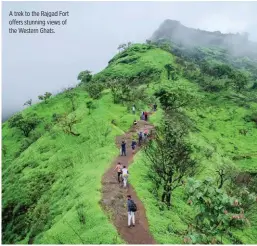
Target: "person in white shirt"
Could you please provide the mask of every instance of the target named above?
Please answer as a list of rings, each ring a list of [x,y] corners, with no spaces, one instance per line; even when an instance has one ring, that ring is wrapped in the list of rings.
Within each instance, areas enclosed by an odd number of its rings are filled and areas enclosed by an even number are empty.
[[[127,166],[123,166],[122,173],[123,181],[123,185],[125,189],[127,186],[127,182],[129,173],[127,168],[125,167]]]
[[[133,105],[132,110],[133,114],[135,114],[135,105]]]

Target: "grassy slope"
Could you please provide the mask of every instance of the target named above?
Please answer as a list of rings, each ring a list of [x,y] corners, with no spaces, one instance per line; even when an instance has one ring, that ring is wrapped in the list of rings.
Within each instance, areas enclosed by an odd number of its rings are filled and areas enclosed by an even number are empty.
[[[97,107],[89,117],[86,103],[88,99],[87,93],[80,88],[76,88],[76,102],[78,106],[75,113],[83,120],[75,126],[75,130],[81,134],[79,137],[70,136],[63,133],[57,125],[49,132],[44,132],[44,125],[50,122],[53,114],[67,112],[72,107],[62,93],[52,98],[48,104],[40,103],[24,110],[24,114],[35,112],[44,119],[36,131],[43,135],[16,159],[15,154],[19,149],[23,140],[21,133],[16,129],[10,129],[7,122],[3,124],[3,143],[6,147],[7,153],[3,160],[3,206],[14,203],[17,209],[19,205],[30,205],[32,197],[37,198],[31,211],[34,225],[31,229],[36,236],[33,243],[68,243],[72,244],[85,243],[113,243],[122,242],[113,226],[98,204],[101,198],[101,177],[110,164],[112,160],[118,153],[114,140],[116,135],[121,134],[129,128],[134,118],[125,107],[113,104],[111,95],[107,90],[101,100],[95,101]],[[170,56],[159,50],[144,50],[142,57],[138,57],[137,62],[131,65],[123,64],[118,67],[115,63],[102,72],[115,73],[116,69],[125,71],[127,69],[128,76],[136,70],[140,72],[146,68],[153,68]],[[16,243],[28,243],[30,233],[21,237],[12,239]],[[79,222],[77,207],[85,216],[85,225]],[[107,127],[112,129],[111,133],[105,140],[103,133]],[[16,223],[16,228],[23,225],[20,218]],[[113,119],[117,122],[117,126],[110,124]],[[155,55],[159,60],[153,61]],[[104,76],[101,72],[98,76]]]
[[[96,102],[98,108],[93,111],[92,116],[88,116],[86,107],[87,95],[82,89],[76,87],[78,108],[75,112],[82,118],[82,122],[76,125],[76,130],[81,134],[80,138],[66,135],[56,126],[50,133],[44,133],[43,124],[39,127],[43,135],[17,158],[14,158],[14,154],[19,149],[21,136],[18,130],[9,129],[6,122],[3,126],[3,143],[7,149],[7,155],[4,159],[3,170],[3,205],[12,200],[23,202],[27,196],[20,196],[20,191],[31,192],[25,188],[30,187],[35,180],[45,182],[44,180],[38,180],[38,176],[53,176],[55,181],[48,189],[41,194],[36,204],[36,209],[47,212],[41,214],[39,220],[44,221],[45,226],[33,243],[82,243],[81,239],[74,233],[73,229],[79,234],[84,243],[112,243],[121,242],[114,227],[110,223],[98,204],[100,199],[101,177],[110,164],[112,159],[119,153],[114,144],[115,135],[120,134],[128,129],[134,117],[128,113],[126,108],[112,103],[110,94],[106,92],[103,98]],[[257,136],[257,131],[250,123],[246,125],[251,129],[251,133],[246,136],[239,135],[238,131],[245,123],[241,118],[248,110],[231,104],[211,99],[210,95],[206,95],[204,107],[187,113],[196,121],[200,132],[191,134],[190,139],[196,148],[201,148],[197,155],[202,155],[206,149],[214,150],[211,159],[203,158],[202,163],[205,167],[204,171],[198,178],[213,174],[216,165],[221,161],[231,161],[228,157],[233,156],[234,144],[238,147],[237,153],[253,152],[257,148],[254,140]],[[142,164],[142,155],[138,153],[135,163],[131,168],[131,181],[146,207],[151,231],[159,243],[182,243],[179,231],[186,229],[194,211],[185,202],[182,188],[175,191],[172,210],[159,209],[159,205],[151,192],[151,185],[146,179],[147,168]],[[160,81],[156,81],[149,86],[149,93],[153,92],[155,88],[168,83],[174,86],[183,86],[186,90],[190,90],[197,94],[201,94],[196,85],[181,78],[175,83],[166,80],[166,73],[163,69],[164,65],[173,61],[172,55],[159,49],[146,49],[145,46],[135,45],[127,57],[119,58],[120,54],[116,56],[107,68],[97,75],[98,79],[106,80],[111,77],[122,76],[131,77],[146,69],[153,68],[162,72]],[[68,100],[61,94],[51,99],[48,105],[42,104],[34,105],[23,112],[35,111],[49,123],[53,113],[64,113],[70,106]],[[234,232],[245,243],[253,243],[257,237],[257,224],[255,218],[250,229]],[[250,169],[257,170],[255,158],[249,160],[234,163],[246,170]],[[85,225],[80,224],[76,207],[78,205],[83,209],[86,219]],[[101,133],[105,130],[107,125],[113,129],[111,133],[105,140]],[[151,119],[156,125],[159,121],[161,116],[160,109]],[[120,63],[122,59],[129,59],[137,57],[132,64]],[[111,123],[112,118],[116,120],[118,124],[115,128]],[[28,236],[21,243],[28,243]],[[232,116],[230,121],[224,120]],[[138,51],[133,52],[135,46]],[[205,118],[198,116],[203,114]],[[71,229],[67,222],[73,227]]]
[[[251,103],[251,109],[247,109],[237,106],[236,104],[210,94],[205,94],[197,90],[196,85],[181,78],[176,82],[171,82],[173,87],[182,86],[187,90],[194,91],[195,94],[204,96],[204,103],[201,108],[192,111],[188,111],[188,115],[194,120],[199,131],[190,134],[190,141],[195,148],[195,154],[203,158],[201,162],[204,169],[199,175],[200,179],[210,175],[212,178],[216,167],[219,164],[228,162],[233,163],[230,157],[251,153],[256,153],[257,147],[257,130],[253,123],[246,123],[242,118],[247,114],[257,109],[257,104]],[[173,200],[173,208],[169,212],[161,206],[154,197],[151,191],[151,183],[146,179],[147,169],[142,160],[143,155],[139,154],[136,158],[135,162],[131,169],[131,181],[139,196],[145,204],[150,225],[150,229],[157,241],[161,243],[169,244],[182,243],[182,238],[179,234],[180,231],[187,229],[187,226],[193,216],[194,212],[191,207],[186,204],[186,200],[183,195],[183,188],[175,189]],[[256,243],[257,233],[257,215],[251,216],[251,227],[240,230],[236,230],[232,233],[241,240],[245,244]],[[257,171],[256,161],[256,157],[254,154],[251,159],[248,159],[234,162],[234,164],[244,171]],[[239,129],[249,129],[249,133],[245,136],[239,134]],[[211,158],[206,158],[205,153],[209,149],[212,153]],[[161,82],[163,85],[168,83],[164,76]],[[154,122],[158,122],[160,117],[154,117]],[[228,241],[226,243],[233,243]]]

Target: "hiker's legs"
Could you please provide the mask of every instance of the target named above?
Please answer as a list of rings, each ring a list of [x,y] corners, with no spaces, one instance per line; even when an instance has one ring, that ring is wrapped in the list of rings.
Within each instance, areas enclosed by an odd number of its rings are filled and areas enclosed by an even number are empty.
[[[125,176],[123,176],[123,179],[124,189],[127,185],[127,177]]]
[[[131,224],[131,220],[132,216],[131,213],[133,212],[128,212],[128,226],[132,225]]]
[[[132,222],[133,225],[135,225],[135,212],[131,212]]]
[[[122,156],[125,155],[126,157],[126,149],[122,149]]]
[[[121,172],[118,172],[118,182],[120,183],[121,182],[120,177],[121,176]]]

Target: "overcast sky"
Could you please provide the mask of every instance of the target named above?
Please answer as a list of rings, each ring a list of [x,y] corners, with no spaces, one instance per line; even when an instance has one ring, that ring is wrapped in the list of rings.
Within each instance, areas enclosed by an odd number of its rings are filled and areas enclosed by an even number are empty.
[[[3,65],[2,69],[3,77],[3,116],[23,108],[23,103],[30,98],[36,100],[38,95],[46,91],[55,92],[66,86],[77,83],[76,79],[79,72],[86,69],[97,72],[103,69],[111,58],[116,54],[118,45],[124,42],[145,42],[166,18],[176,20],[189,27],[198,28],[211,31],[232,32],[248,32],[250,40],[257,41],[257,2],[3,2],[3,27],[3,55],[2,59]],[[16,19],[26,20],[26,17],[9,17],[9,11],[23,11],[55,11],[60,10],[69,12],[68,25],[56,29],[56,34],[8,34],[9,20]],[[53,17],[50,19],[55,20],[60,17]]]

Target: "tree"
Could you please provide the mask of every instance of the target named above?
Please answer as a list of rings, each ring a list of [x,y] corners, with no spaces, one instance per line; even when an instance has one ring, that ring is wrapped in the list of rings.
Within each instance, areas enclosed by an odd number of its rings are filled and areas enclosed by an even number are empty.
[[[9,126],[12,128],[17,128],[21,130],[25,137],[28,137],[30,132],[35,129],[38,124],[39,124],[40,120],[36,114],[31,114],[25,117],[20,113],[16,114],[10,118],[9,122]]]
[[[73,130],[74,125],[80,122],[80,119],[77,119],[77,118],[76,114],[73,114],[69,116],[66,114],[62,115],[59,119],[58,117],[58,122],[61,126],[64,132],[68,134],[70,134],[74,136],[80,136],[80,134],[79,133],[75,133]]]
[[[91,100],[87,102],[86,105],[89,111],[88,115],[89,114],[90,116],[92,109],[94,109],[94,104],[92,100]]]
[[[226,192],[216,188],[211,178],[207,178],[203,181],[197,181],[193,179],[188,179],[186,190],[188,198],[188,203],[196,207],[197,211],[193,224],[191,224],[188,237],[191,239],[191,243],[217,243],[217,237],[219,234],[221,243],[222,243],[222,236],[226,233],[233,227],[241,227],[250,222],[245,218],[244,210],[241,206],[241,200],[238,198],[229,196]]]
[[[216,173],[218,174],[217,185],[218,183],[218,189],[221,189],[226,181],[233,180],[236,176],[238,172],[237,171],[234,166],[225,163],[221,163],[216,169]]]
[[[88,70],[87,70],[80,72],[77,79],[81,81],[83,83],[87,83],[91,81],[92,79],[92,72]]]
[[[194,95],[184,90],[179,88],[175,89],[169,89],[163,88],[158,91],[154,93],[154,97],[155,95],[158,99],[159,98],[162,108],[166,111],[176,110],[182,107],[190,106],[191,105],[195,103],[196,103],[196,99]]]
[[[49,92],[45,92],[45,94],[44,95],[40,95],[39,94],[38,99],[45,102],[46,104],[48,101],[48,99],[53,95]]]
[[[132,90],[125,79],[116,79],[108,82],[108,86],[111,90],[111,91],[113,98],[113,102],[116,103],[127,102],[131,100],[131,94]]]
[[[95,99],[99,99],[101,97],[101,93],[104,88],[102,84],[98,82],[97,83],[93,83],[91,82],[87,84],[86,84],[85,88],[91,98]]]
[[[234,84],[234,86],[237,92],[241,92],[242,90],[246,88],[246,86],[248,83],[248,79],[246,75],[245,75],[241,72],[236,72],[234,73],[233,73],[232,77]]]
[[[32,99],[29,99],[29,100],[25,102],[23,106],[27,106],[25,105],[31,106],[32,104]]]
[[[164,66],[167,71],[167,75],[168,81],[170,78],[171,71],[175,70],[174,69],[172,65],[171,64],[167,64]]]
[[[75,111],[76,109],[75,101],[76,95],[74,92],[70,91],[68,91],[65,95],[66,99],[67,97],[71,103],[72,109],[72,111]]]
[[[127,44],[123,43],[125,44],[120,44],[118,47],[119,52],[123,51],[127,48]]]
[[[169,120],[165,119],[160,127],[156,127],[156,131],[154,135],[154,141],[150,141],[144,148],[144,152],[147,162],[149,166],[149,176],[156,186],[156,190],[161,190],[162,194],[161,197],[161,201],[165,203],[169,207],[171,206],[171,202],[172,192],[178,187],[183,185],[183,178],[193,175],[196,171],[197,167],[197,162],[191,159],[192,150],[189,144],[186,143],[185,139],[186,131],[178,125],[172,124]]]

